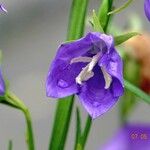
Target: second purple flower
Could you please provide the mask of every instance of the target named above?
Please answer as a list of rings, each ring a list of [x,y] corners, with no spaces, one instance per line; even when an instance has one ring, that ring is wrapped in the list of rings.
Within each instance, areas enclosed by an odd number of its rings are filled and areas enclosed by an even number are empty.
[[[55,98],[60,98],[68,96],[73,94],[77,94],[81,102],[85,108],[92,118],[96,118],[107,111],[117,102],[118,98],[122,95],[124,90],[123,85],[123,77],[122,73],[123,67],[122,59],[114,48],[114,44],[113,37],[108,35],[95,32],[91,32],[84,37],[80,39],[73,42],[62,44],[59,48],[55,57],[50,67],[47,78],[46,84],[46,88],[47,96]]]
[[[150,0],[145,0],[144,2],[144,6],[145,14],[150,22]]]

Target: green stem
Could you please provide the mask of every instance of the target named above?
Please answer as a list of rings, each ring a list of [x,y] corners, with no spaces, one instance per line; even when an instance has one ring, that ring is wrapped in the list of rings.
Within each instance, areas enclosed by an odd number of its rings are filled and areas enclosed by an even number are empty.
[[[70,123],[70,120],[72,112],[74,97],[72,96],[60,100],[57,104],[57,105],[54,123],[53,124],[53,129],[50,142],[49,149],[50,150],[63,150],[64,148],[67,135]],[[72,2],[72,6],[70,12],[70,17],[68,29],[67,40],[68,41],[77,39],[83,36],[84,31],[85,19],[88,3],[89,0],[73,0]]]
[[[87,140],[90,130],[92,124],[92,120],[90,116],[88,115],[85,126],[83,133],[81,131],[81,122],[79,121],[81,121],[79,116],[79,112],[76,114],[78,115],[77,118],[77,126],[76,139],[75,148],[73,149],[78,150],[84,150],[85,148],[85,147]]]
[[[98,17],[101,25],[105,33],[107,32],[108,25],[110,21],[111,15],[108,15],[108,12],[111,11],[113,3],[113,0],[103,0],[101,3],[101,4],[98,11]]]
[[[28,109],[27,108],[24,112],[25,118],[26,118],[27,130],[27,139],[26,140],[28,144],[28,149],[30,150],[34,150],[35,149],[34,146],[34,141],[33,137],[32,124],[31,117],[30,113]]]
[[[111,19],[111,15],[110,14],[107,18],[107,21],[105,26],[104,27],[104,32],[107,33],[107,28],[108,30],[109,23]],[[109,1],[108,6],[109,4],[108,9],[108,13],[112,8],[113,4],[113,0],[107,0]]]
[[[13,148],[13,144],[11,140],[10,140],[8,144],[8,150],[12,150]]]
[[[13,106],[21,110],[24,114],[27,126],[27,134],[26,141],[28,146],[28,150],[32,150],[36,149],[34,147],[34,141],[33,134],[31,116],[29,111],[22,101],[15,95],[11,92],[9,91],[7,91],[5,97],[6,101],[9,103],[11,104],[9,105],[15,105]]]
[[[74,96],[72,96],[59,100],[58,104],[57,102],[57,107],[55,117],[53,128],[52,130],[52,134],[49,147],[49,150],[61,150],[59,149],[63,150],[63,148],[64,148],[67,135],[68,129],[69,129],[69,125],[71,117],[71,115],[73,107],[73,102]]]
[[[83,36],[84,32],[85,20],[87,9],[88,4],[89,0],[72,0],[72,4],[70,12],[70,16],[68,28],[67,38],[67,42],[69,40],[74,40],[79,38]]]
[[[86,125],[84,129],[83,134],[81,137],[81,141],[82,149],[84,150],[86,142],[87,142],[87,139],[91,128],[92,122],[92,120],[90,116],[88,116],[86,121]]]

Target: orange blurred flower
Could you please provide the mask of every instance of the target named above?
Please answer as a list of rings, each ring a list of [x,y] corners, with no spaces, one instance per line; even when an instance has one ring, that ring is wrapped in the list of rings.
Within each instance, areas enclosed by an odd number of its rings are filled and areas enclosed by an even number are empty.
[[[142,34],[144,35],[140,35],[132,38],[126,42],[126,44],[129,48],[128,50],[127,48],[127,53],[132,57],[136,59],[139,63],[141,67],[140,68],[140,85],[141,89],[142,89],[146,92],[150,94],[150,35],[148,34]]]

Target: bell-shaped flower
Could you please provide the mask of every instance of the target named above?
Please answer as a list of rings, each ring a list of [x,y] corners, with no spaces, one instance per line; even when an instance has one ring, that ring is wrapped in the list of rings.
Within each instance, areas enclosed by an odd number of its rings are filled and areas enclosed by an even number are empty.
[[[113,37],[108,35],[95,32],[90,32],[84,37],[78,40],[69,43],[65,43],[60,46],[54,59],[50,67],[47,78],[46,85],[46,92],[48,97],[58,98],[62,98],[76,93],[79,97],[80,101],[92,118],[96,118],[107,111],[117,102],[119,97],[122,95],[124,90],[123,85],[123,77],[122,73],[123,67],[122,59],[121,58],[114,47]]]

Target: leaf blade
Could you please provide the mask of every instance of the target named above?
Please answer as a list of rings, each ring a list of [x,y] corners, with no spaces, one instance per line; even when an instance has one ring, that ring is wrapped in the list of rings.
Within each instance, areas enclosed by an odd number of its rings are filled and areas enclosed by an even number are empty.
[[[116,46],[121,44],[131,38],[135,36],[140,35],[138,32],[132,32],[128,33],[114,37],[115,44]]]
[[[96,10],[93,10],[93,14],[92,17],[93,21],[93,25],[94,31],[104,33],[103,29],[96,14],[95,11]]]
[[[150,104],[150,96],[143,91],[141,90],[137,87],[132,84],[126,80],[124,80],[124,84],[126,89],[127,89],[133,93],[137,96],[139,97],[147,103]]]

